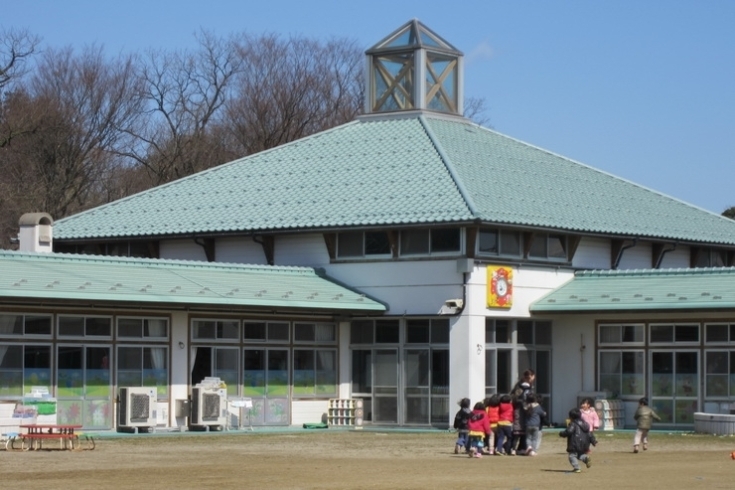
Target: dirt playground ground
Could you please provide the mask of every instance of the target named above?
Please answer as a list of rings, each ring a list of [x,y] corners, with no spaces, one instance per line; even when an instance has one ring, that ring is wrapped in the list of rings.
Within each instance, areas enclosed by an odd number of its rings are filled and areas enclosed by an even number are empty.
[[[589,470],[583,466],[581,475],[570,473],[563,439],[558,437],[558,430],[545,430],[540,454],[535,457],[489,456],[479,459],[453,454],[454,434],[443,432],[428,433],[380,432],[375,430],[349,431],[327,429],[323,430],[269,434],[246,432],[215,434],[143,434],[121,438],[99,437],[96,449],[80,451],[40,450],[34,451],[0,451],[0,481],[3,488],[52,489],[103,489],[110,488],[163,489],[242,488],[265,489],[474,489],[489,488],[512,489],[622,489],[627,488],[666,489],[735,489],[735,462],[729,455],[735,448],[735,438],[661,432],[653,433],[649,451],[632,454],[632,432],[599,434],[600,444],[593,450],[593,465]]]

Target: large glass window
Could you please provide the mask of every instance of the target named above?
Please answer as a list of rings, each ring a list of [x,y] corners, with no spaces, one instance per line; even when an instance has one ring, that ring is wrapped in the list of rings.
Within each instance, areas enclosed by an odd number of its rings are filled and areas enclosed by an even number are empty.
[[[123,387],[156,387],[159,399],[166,399],[168,395],[168,347],[120,346],[117,350],[117,385]]]
[[[705,356],[705,396],[710,399],[728,400],[735,395],[735,351],[706,351]]]
[[[47,345],[32,345],[0,344],[0,397],[20,397],[29,392],[33,386],[41,386],[52,387],[51,376],[51,347]]]
[[[645,395],[645,376],[644,351],[599,351],[599,383],[600,390],[610,392],[613,397],[640,397]]]
[[[295,349],[293,353],[293,392],[294,396],[336,396],[337,377],[336,364],[336,349]]]

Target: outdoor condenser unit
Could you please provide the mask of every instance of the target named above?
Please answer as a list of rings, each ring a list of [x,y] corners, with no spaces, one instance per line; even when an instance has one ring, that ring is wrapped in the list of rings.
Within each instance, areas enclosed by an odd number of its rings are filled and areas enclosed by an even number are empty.
[[[142,427],[154,428],[156,424],[156,413],[157,393],[155,387],[120,387],[119,394],[118,428],[132,428],[136,430]]]
[[[222,388],[211,388],[198,386],[192,388],[192,395],[190,425],[196,427],[204,427],[213,428],[217,430],[222,430],[225,426],[227,422],[227,399],[226,390]]]

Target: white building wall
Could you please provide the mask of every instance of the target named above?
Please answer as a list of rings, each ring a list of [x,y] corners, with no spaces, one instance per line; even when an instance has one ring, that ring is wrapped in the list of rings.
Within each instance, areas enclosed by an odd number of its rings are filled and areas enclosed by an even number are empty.
[[[275,241],[274,262],[277,265],[298,266],[321,267],[329,264],[330,259],[323,235],[314,233],[316,234],[290,235],[277,236]]]
[[[217,262],[237,263],[248,264],[267,265],[266,258],[261,244],[257,243],[250,237],[237,237],[233,238],[218,238],[215,242],[215,256]]]
[[[610,264],[611,243],[609,239],[588,237],[583,237],[580,242],[573,259],[573,267],[579,269],[610,269]]]
[[[463,298],[463,274],[457,271],[457,262],[454,258],[448,260],[423,261],[371,262],[337,263],[323,266],[329,276],[348,285],[389,306],[388,315],[437,315],[447,299]]]
[[[632,247],[624,250],[618,266],[618,270],[637,269],[650,269],[653,267],[652,262],[652,245],[648,242],[639,243]]]
[[[184,240],[176,240],[160,241],[160,259],[166,259],[183,260],[206,261],[206,254],[203,247],[198,245],[191,239]]]
[[[182,311],[175,311],[171,313],[171,355],[170,374],[171,378],[170,395],[169,423],[173,427],[179,427],[187,425],[187,419],[184,417],[176,417],[176,400],[188,399],[189,393],[188,385],[190,368],[189,364],[188,325],[188,317],[186,312]]]
[[[680,246],[674,250],[666,253],[661,263],[660,268],[689,268],[690,264],[690,247]]]

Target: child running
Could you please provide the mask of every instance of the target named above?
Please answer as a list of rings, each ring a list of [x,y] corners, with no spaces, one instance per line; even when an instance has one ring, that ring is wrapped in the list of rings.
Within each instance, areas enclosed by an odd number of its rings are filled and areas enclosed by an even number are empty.
[[[592,463],[591,455],[588,454],[590,445],[596,445],[597,441],[593,433],[590,431],[589,426],[581,417],[581,411],[577,408],[573,408],[569,413],[570,422],[567,428],[559,433],[559,436],[567,438],[567,451],[569,461],[573,468],[573,473],[580,473],[579,461],[584,462],[589,469]]]
[[[483,456],[482,452],[484,439],[490,432],[490,426],[483,402],[477,402],[475,405],[468,423],[469,435],[469,456],[479,458]]]
[[[539,450],[542,436],[542,427],[547,421],[547,414],[537,401],[537,396],[531,393],[527,398],[528,407],[526,411],[526,437],[527,447],[526,454],[530,456],[536,456]]]
[[[637,429],[634,438],[633,452],[638,454],[641,441],[643,444],[643,450],[648,450],[648,433],[652,426],[653,420],[661,421],[661,419],[652,408],[648,407],[648,399],[644,397],[639,400],[639,406],[634,416],[637,423]]]
[[[472,413],[470,406],[471,402],[469,398],[463,398],[458,403],[460,407],[459,411],[456,413],[453,427],[457,430],[458,436],[455,445],[454,454],[458,454],[467,449],[469,441],[469,432],[468,423]]]

